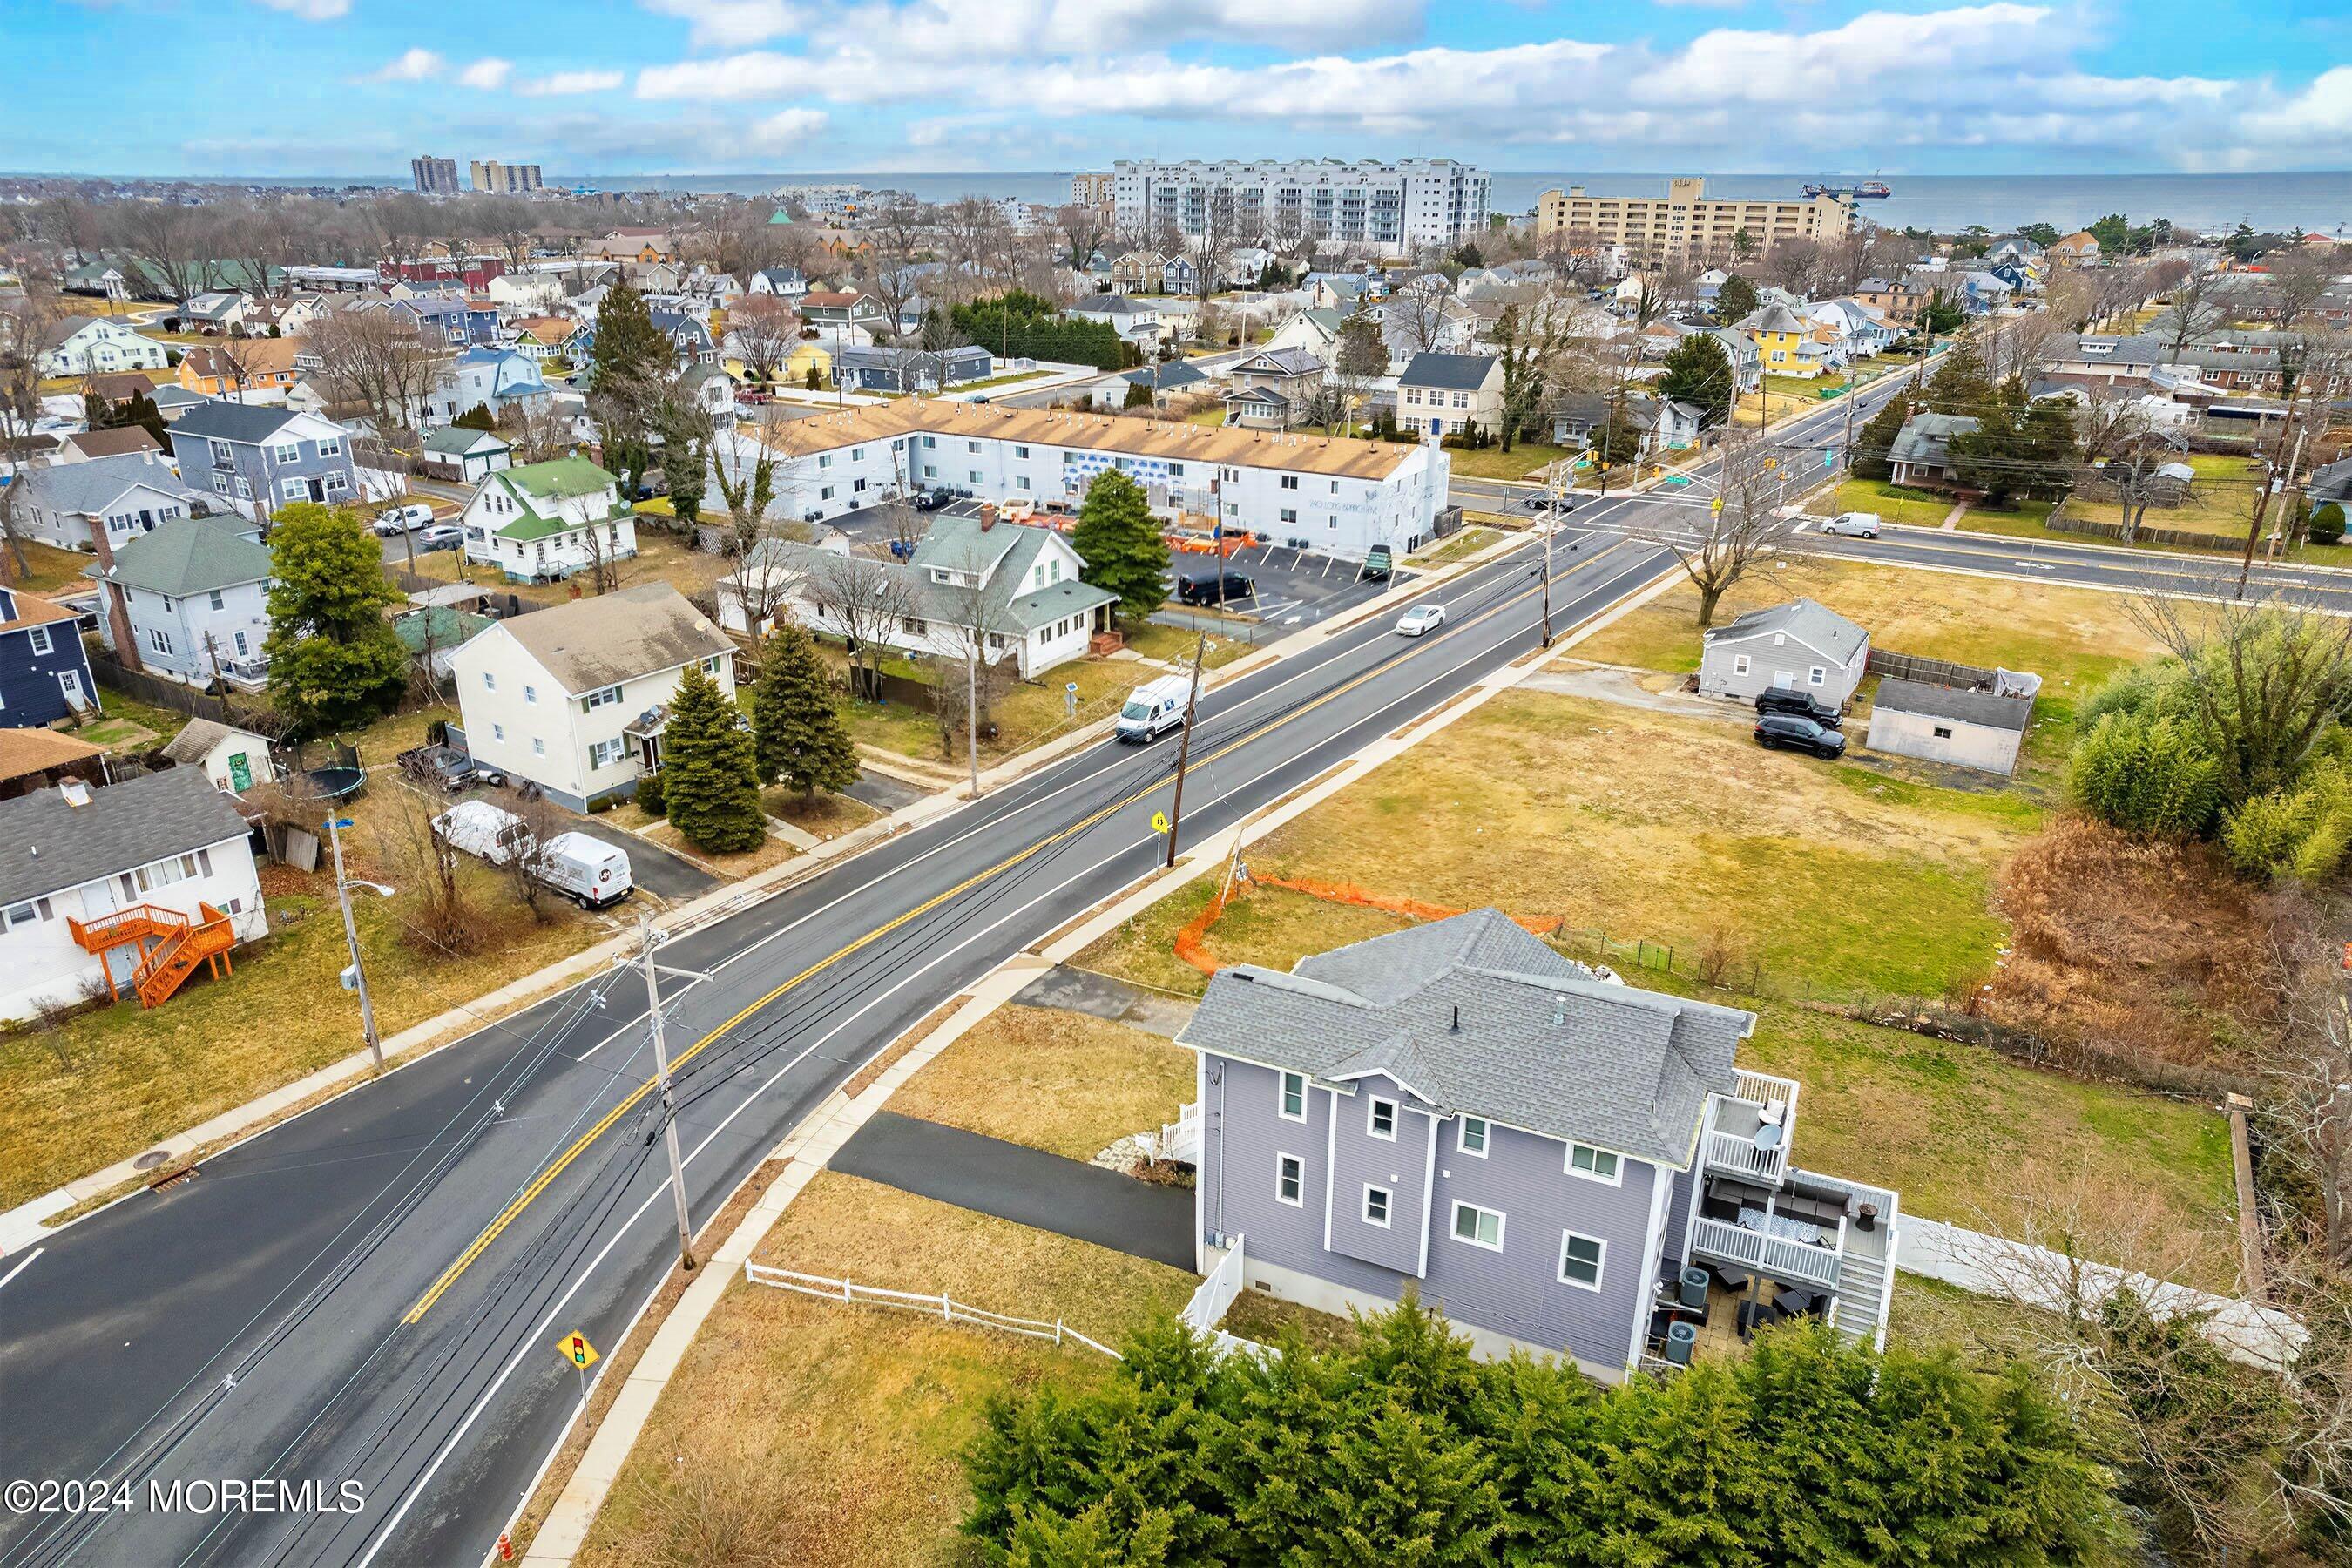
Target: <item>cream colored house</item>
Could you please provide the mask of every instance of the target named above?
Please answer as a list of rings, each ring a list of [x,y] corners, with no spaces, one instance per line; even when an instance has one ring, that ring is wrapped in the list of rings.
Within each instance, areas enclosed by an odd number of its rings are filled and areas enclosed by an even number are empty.
[[[493,471],[484,478],[461,515],[465,554],[469,561],[498,567],[509,580],[530,583],[557,581],[593,566],[599,560],[628,559],[636,553],[633,507],[619,492],[620,479],[584,458],[572,457]]]

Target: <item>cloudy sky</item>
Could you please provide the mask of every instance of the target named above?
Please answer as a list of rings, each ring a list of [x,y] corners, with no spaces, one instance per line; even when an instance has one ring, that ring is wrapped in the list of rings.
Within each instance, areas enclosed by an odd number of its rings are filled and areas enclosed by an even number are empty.
[[[22,63],[0,100],[0,168],[131,174],[368,174],[401,171],[415,153],[540,162],[553,174],[1072,168],[1129,156],[1454,154],[1501,170],[2011,172],[2352,169],[2352,10],[2320,0],[2095,0],[2089,4],[1855,5],[1834,0],[0,0],[0,37]]]

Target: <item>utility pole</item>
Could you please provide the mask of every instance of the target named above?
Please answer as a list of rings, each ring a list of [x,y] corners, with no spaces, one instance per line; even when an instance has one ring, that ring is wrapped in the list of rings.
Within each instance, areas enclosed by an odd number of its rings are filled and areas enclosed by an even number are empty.
[[[1550,514],[1545,531],[1542,569],[1542,593],[1541,645],[1548,651],[1553,641],[1551,619],[1551,551],[1553,536],[1559,527],[1562,503],[1560,466],[1559,460],[1554,461]]]
[[[652,1045],[656,1067],[663,1118],[663,1128],[678,1230],[681,1267],[688,1271],[697,1268],[677,1131],[676,1107],[664,1036],[653,953],[655,945],[648,919],[641,913],[639,922]]]
[[[1164,866],[1172,867],[1176,859],[1181,822],[1183,785],[1189,761],[1189,748],[1194,722],[1202,667],[1205,650],[1205,631],[1198,634],[1184,722],[1181,732]]]
[[[976,730],[977,722],[977,665],[980,655],[979,640],[981,633],[976,623],[971,630],[967,664],[967,745],[971,784],[971,798],[976,800],[980,794],[978,771]],[[975,591],[974,603],[978,608],[979,595]]]
[[[340,846],[340,820],[332,809],[327,818],[335,873],[337,893],[361,1010],[363,1037],[375,1070],[383,1072],[385,1063],[376,1029],[345,876],[343,859]]]
[[[2257,501],[2242,557],[2241,572],[2234,597],[2242,601],[2248,585],[2255,546],[2267,519],[2271,495],[2292,483],[2308,427],[2306,424],[2297,434],[2284,473],[2266,472],[2263,478],[2263,489]]]

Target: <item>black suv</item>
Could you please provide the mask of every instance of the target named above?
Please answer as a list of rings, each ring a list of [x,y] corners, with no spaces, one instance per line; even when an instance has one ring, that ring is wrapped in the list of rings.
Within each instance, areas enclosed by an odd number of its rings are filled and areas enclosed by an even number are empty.
[[[1759,718],[1752,731],[1757,743],[1769,748],[1802,750],[1822,759],[1834,759],[1842,755],[1846,744],[1846,737],[1809,719],[1789,713],[1767,713]]]
[[[1238,573],[1225,573],[1221,575],[1213,574],[1199,577],[1180,579],[1176,586],[1179,602],[1187,605],[1211,605],[1255,597],[1254,579]]]
[[[1842,717],[1838,710],[1819,701],[1805,691],[1783,688],[1772,688],[1759,693],[1755,700],[1755,709],[1759,715],[1770,713],[1791,714],[1811,720],[1825,729],[1836,730],[1842,727]]]

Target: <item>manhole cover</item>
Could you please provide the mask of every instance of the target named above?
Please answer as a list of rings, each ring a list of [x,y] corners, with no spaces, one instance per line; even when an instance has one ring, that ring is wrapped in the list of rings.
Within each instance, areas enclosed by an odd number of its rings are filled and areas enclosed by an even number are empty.
[[[135,1169],[141,1171],[152,1170],[167,1163],[172,1157],[168,1150],[156,1149],[136,1157],[132,1163]]]

